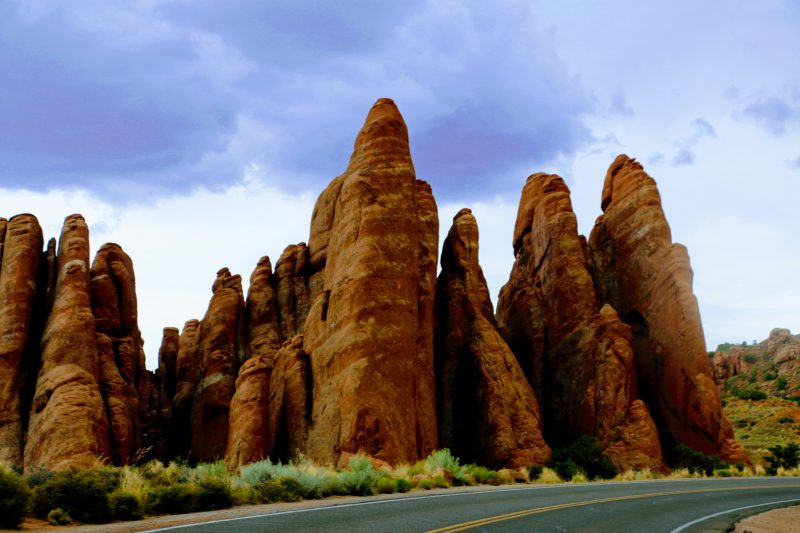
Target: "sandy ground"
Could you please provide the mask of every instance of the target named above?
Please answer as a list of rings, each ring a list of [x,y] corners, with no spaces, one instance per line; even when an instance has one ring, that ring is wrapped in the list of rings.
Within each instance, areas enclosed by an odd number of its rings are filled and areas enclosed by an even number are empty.
[[[735,525],[734,533],[800,533],[800,505],[773,510],[746,518]]]

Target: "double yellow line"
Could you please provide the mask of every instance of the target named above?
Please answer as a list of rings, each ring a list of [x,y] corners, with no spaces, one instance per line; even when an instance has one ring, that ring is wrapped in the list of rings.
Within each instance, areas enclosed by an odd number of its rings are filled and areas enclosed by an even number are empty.
[[[783,488],[800,488],[800,485],[769,485],[763,486],[740,487],[719,489],[701,489],[677,491],[650,493],[597,499],[554,505],[504,514],[452,525],[428,531],[427,533],[453,533],[495,523],[563,509],[613,502],[676,495],[702,493],[721,492]]]

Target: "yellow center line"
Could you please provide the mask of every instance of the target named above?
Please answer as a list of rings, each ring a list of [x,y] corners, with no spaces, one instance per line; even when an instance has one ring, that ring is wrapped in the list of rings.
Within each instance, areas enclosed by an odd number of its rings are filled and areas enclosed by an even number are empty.
[[[800,488],[800,485],[783,485],[779,486],[767,485],[763,486],[740,487],[711,489],[699,489],[641,494],[596,499],[555,505],[513,512],[456,524],[428,531],[427,533],[454,533],[481,526],[552,511],[597,504],[655,497],[700,493],[720,492],[782,488]]]

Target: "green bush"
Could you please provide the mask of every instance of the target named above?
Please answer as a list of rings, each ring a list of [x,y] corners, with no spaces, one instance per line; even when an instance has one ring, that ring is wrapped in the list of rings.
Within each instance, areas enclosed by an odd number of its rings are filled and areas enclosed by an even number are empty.
[[[440,468],[452,474],[456,473],[460,470],[460,466],[458,458],[453,457],[449,449],[445,448],[432,452],[425,460],[426,471],[432,473]]]
[[[535,481],[539,479],[543,472],[543,466],[539,465],[533,465],[528,469],[529,477],[530,481]]]
[[[67,525],[71,523],[72,519],[67,512],[60,508],[57,508],[50,511],[47,515],[47,519],[51,525]]]
[[[450,485],[445,477],[441,473],[433,476],[432,480],[433,486],[439,488],[448,488]]]
[[[778,422],[782,424],[790,424],[794,422],[794,418],[793,417],[785,416],[780,418],[779,418]]]
[[[714,471],[714,475],[717,477],[732,477],[733,475],[732,471],[729,469],[719,469]]]
[[[378,493],[383,494],[390,494],[395,492],[396,488],[396,482],[388,478],[384,477],[379,479],[377,483],[377,489]]]
[[[294,478],[280,478],[282,479],[264,481],[255,486],[254,489],[260,500],[265,503],[286,502],[299,501],[303,499],[302,490],[302,486]]]
[[[800,446],[796,443],[790,443],[785,446],[777,445],[768,449],[772,454],[763,458],[771,464],[765,469],[769,475],[776,475],[777,469],[782,467],[788,469],[797,467],[800,462]]]
[[[616,470],[611,462],[606,458],[598,444],[597,439],[589,436],[581,436],[569,445],[554,451],[550,466],[563,480],[569,480],[579,473],[584,473],[588,479],[612,479],[616,474]]]
[[[109,521],[111,517],[111,512],[108,494],[116,489],[119,482],[119,476],[107,470],[70,470],[53,474],[50,478],[34,490],[32,501],[34,514],[38,517],[45,518],[52,510],[60,508],[75,520],[91,523],[101,523]]]
[[[428,479],[424,479],[419,482],[418,487],[424,490],[428,490],[432,489],[434,485],[432,480]]]
[[[747,362],[751,364],[755,364],[756,363],[758,359],[756,355],[752,353],[748,353],[743,356],[743,359]]]
[[[672,469],[679,469],[686,468],[692,473],[703,473],[708,476],[713,475],[714,470],[727,467],[726,463],[722,463],[716,455],[708,456],[683,444],[679,444],[672,449]]]
[[[377,485],[378,479],[386,476],[386,472],[379,472],[375,470],[369,458],[362,456],[352,456],[349,462],[350,470],[342,472],[338,476],[336,489],[338,494],[360,495],[365,496],[374,495]]]
[[[395,485],[396,491],[400,493],[404,493],[410,491],[412,487],[412,484],[410,480],[403,478],[396,478],[395,481]]]
[[[33,489],[43,484],[54,476],[54,473],[44,468],[38,468],[25,476],[25,480],[28,486]]]
[[[115,520],[140,520],[143,516],[143,506],[139,499],[134,495],[118,489],[109,495],[109,503],[112,515]]]
[[[775,383],[776,385],[776,389],[779,391],[784,391],[787,387],[787,383],[788,385],[786,378],[783,376],[778,376]]]
[[[744,400],[763,400],[767,398],[766,393],[754,387],[748,387],[738,391],[736,394],[737,397]]]
[[[767,381],[772,381],[776,379],[778,377],[776,373],[772,372],[767,372],[764,376],[764,380]]]
[[[0,528],[17,528],[22,521],[27,511],[29,504],[31,492],[27,485],[17,474],[10,470],[0,467]]]
[[[189,513],[194,511],[198,508],[199,490],[194,485],[187,483],[176,483],[171,485],[151,487],[147,492],[147,509],[149,513],[158,514],[176,514]]]
[[[198,502],[197,509],[203,511],[225,509],[232,507],[234,503],[232,494],[230,488],[226,482],[216,478],[208,477],[198,483]]]
[[[477,484],[491,484],[497,479],[497,472],[485,467],[473,464],[464,465],[464,471],[472,476]]]

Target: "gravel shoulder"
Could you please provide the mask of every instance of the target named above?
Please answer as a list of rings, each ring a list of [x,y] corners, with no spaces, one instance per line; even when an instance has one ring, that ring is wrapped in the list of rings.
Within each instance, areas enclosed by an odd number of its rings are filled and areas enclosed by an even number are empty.
[[[748,517],[735,524],[734,533],[800,533],[800,505],[776,509]]]

